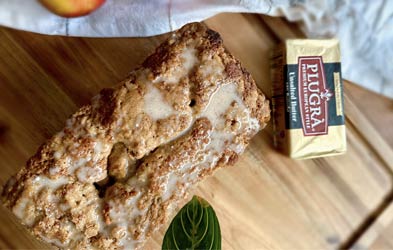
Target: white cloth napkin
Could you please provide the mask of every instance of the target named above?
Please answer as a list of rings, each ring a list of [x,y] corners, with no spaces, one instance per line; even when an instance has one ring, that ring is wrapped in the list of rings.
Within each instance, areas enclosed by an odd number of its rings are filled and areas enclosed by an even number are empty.
[[[88,16],[69,19],[56,16],[45,9],[35,0],[0,0],[0,25],[46,34],[59,35],[98,37],[115,37],[150,36],[174,30],[189,22],[202,20],[222,12],[248,12],[272,15],[282,15],[292,21],[303,21],[305,33],[311,38],[332,37],[339,37],[341,44],[343,77],[374,91],[393,98],[393,1],[383,0],[365,1],[351,0],[107,0],[103,7]]]

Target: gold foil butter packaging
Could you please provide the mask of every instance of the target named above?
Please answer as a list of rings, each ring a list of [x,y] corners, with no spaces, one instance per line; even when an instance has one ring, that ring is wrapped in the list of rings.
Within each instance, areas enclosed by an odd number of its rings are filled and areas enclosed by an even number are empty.
[[[337,39],[321,40],[299,39],[291,39],[284,42],[273,52],[271,64],[272,74],[272,99],[274,138],[275,146],[292,158],[303,159],[341,154],[346,151],[346,141],[345,122],[343,102],[343,89],[342,85],[339,43]]]

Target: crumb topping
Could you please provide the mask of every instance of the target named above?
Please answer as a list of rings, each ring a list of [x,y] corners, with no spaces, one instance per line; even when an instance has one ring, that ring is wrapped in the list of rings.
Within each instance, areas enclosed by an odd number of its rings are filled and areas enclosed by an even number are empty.
[[[81,108],[67,121],[64,129],[42,145],[38,151],[16,175],[5,186],[2,196],[4,204],[39,238],[60,248],[69,249],[140,249],[146,240],[168,220],[172,212],[186,195],[189,188],[222,166],[234,163],[248,144],[251,137],[265,126],[270,116],[269,105],[251,77],[224,48],[220,36],[201,23],[192,23],[176,32],[164,43],[116,89],[105,89],[92,99],[91,104]]]

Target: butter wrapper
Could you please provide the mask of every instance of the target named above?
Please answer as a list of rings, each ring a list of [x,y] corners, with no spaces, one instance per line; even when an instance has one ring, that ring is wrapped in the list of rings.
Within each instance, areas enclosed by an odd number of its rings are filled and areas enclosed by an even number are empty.
[[[275,146],[292,158],[303,159],[341,154],[346,151],[346,139],[341,69],[339,43],[337,39],[321,40],[299,39],[291,39],[284,42],[273,52],[271,64],[273,85],[272,92],[274,139]]]

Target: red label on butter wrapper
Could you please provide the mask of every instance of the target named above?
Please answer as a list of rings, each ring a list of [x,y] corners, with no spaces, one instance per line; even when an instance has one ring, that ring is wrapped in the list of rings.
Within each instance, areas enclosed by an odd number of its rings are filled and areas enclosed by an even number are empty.
[[[326,87],[326,81],[323,64],[322,57],[318,56],[314,56],[310,57],[298,57],[298,88],[300,112],[304,136],[309,136],[324,135],[328,134],[328,102],[332,96],[332,94]]]

